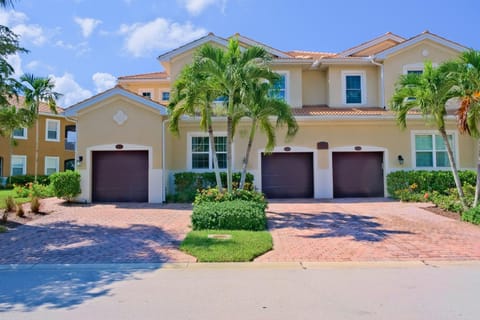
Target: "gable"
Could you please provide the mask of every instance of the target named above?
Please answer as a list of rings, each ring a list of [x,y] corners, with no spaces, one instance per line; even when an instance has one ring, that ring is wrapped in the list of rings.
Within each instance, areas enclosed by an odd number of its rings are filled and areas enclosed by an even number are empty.
[[[391,39],[386,40],[379,43],[366,48],[355,53],[350,56],[357,57],[367,57],[372,56],[378,53],[395,46],[398,45],[398,42]]]

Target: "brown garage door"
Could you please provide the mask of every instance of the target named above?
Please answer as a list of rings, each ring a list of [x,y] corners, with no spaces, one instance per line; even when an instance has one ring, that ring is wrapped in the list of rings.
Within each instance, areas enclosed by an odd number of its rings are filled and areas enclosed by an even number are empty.
[[[333,166],[333,185],[334,197],[384,197],[383,160],[383,152],[335,152],[332,154]]]
[[[269,155],[262,154],[262,191],[269,198],[313,198],[313,153],[274,153]]]
[[[148,151],[97,151],[92,153],[92,173],[93,177],[92,182],[92,197],[95,202],[148,202]]]

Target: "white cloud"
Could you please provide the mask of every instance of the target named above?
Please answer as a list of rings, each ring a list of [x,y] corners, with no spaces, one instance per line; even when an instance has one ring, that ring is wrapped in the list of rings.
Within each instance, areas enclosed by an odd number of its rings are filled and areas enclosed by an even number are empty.
[[[15,72],[14,71],[13,77],[15,78],[19,78],[24,73],[22,67],[22,62],[21,57],[17,54],[13,54],[15,55],[10,55],[6,57],[6,61],[13,67]]]
[[[28,19],[27,15],[21,12],[11,10],[9,11],[0,11],[0,24],[9,27],[15,34],[19,35],[22,41],[28,41],[38,46],[42,45],[46,42],[47,38],[43,29],[41,26],[34,24],[27,24]]]
[[[144,24],[122,25],[119,32],[127,35],[125,46],[128,52],[132,54],[136,57],[146,56],[154,52],[175,48],[183,44],[196,39],[206,34],[206,30],[202,28],[197,28],[188,22],[184,24],[174,23],[162,18],[158,18],[150,22]]]
[[[55,84],[55,91],[64,95],[58,100],[58,104],[62,107],[67,107],[88,98],[92,96],[91,91],[83,88],[76,82],[73,75],[69,73],[65,73],[63,76],[59,77],[52,75],[50,75]]]
[[[188,12],[193,15],[198,15],[204,11],[207,7],[216,4],[220,6],[221,6],[222,12],[223,12],[226,5],[226,0],[181,0],[181,2],[185,7]]]
[[[116,77],[108,73],[104,73],[98,72],[92,76],[92,79],[95,85],[96,91],[98,93],[105,91],[115,86],[117,82]]]
[[[81,28],[83,37],[88,38],[92,33],[97,26],[102,23],[102,22],[103,21],[92,18],[85,18],[75,17],[74,20],[80,27]]]
[[[55,42],[55,46],[61,48],[74,51],[76,56],[81,56],[91,51],[91,49],[86,41],[84,41],[74,45],[74,44],[64,42],[63,40],[59,40]]]

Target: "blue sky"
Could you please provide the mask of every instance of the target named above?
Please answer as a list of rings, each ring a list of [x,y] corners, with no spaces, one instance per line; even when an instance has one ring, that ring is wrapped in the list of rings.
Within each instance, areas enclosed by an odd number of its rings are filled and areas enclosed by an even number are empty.
[[[480,1],[474,0],[401,1],[351,0],[336,1],[308,0],[287,1],[273,0],[44,0],[15,0],[15,9],[0,10],[0,24],[8,26],[21,36],[21,43],[31,53],[10,57],[9,61],[16,69],[18,74],[28,72],[36,75],[53,77],[57,85],[56,89],[65,95],[59,102],[61,106],[66,107],[114,85],[116,76],[161,71],[161,67],[155,58],[160,54],[211,32],[225,38],[237,32],[281,50],[304,50],[338,52],[390,31],[407,38],[427,30],[472,48],[480,49],[480,21],[477,15],[480,10]]]

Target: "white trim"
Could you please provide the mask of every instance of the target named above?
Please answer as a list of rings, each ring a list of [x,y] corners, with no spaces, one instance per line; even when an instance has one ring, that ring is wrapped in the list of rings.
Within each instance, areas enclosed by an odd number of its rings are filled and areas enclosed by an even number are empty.
[[[14,134],[14,130],[12,133],[12,137],[15,139],[19,139],[26,140],[28,139],[28,128],[24,127],[22,128],[16,128],[19,129],[23,129],[23,135],[21,136],[17,136]]]
[[[60,124],[61,124],[60,120],[52,119],[46,119],[45,126],[45,140],[51,142],[59,142],[60,140],[61,132],[61,128]],[[55,123],[57,128],[56,133],[57,136],[56,139],[51,139],[48,137],[49,129],[49,124],[50,122]]]
[[[49,175],[47,171],[49,167],[47,165],[48,160],[53,160],[55,161],[55,165],[54,170],[55,168],[55,173],[58,172],[59,172],[59,166],[60,158],[57,156],[45,156],[44,159],[44,171],[45,175]]]
[[[230,38],[237,36],[240,43],[244,43],[251,46],[256,46],[261,47],[266,50],[269,54],[275,55],[281,58],[291,58],[291,56],[277,49],[273,48],[261,43],[251,39],[244,37],[241,35],[235,35],[231,37]]]
[[[228,45],[228,41],[215,35],[211,33],[198,39],[177,48],[161,55],[156,58],[160,62],[169,60],[179,55],[202,45],[209,42],[213,42],[225,47]]]
[[[414,63],[403,65],[402,69],[403,73],[403,74],[407,74],[409,70],[410,71],[422,71],[423,73],[425,64],[424,62],[416,62],[418,63]],[[433,68],[438,66],[438,63],[432,63]]]
[[[366,83],[366,72],[362,70],[343,70],[341,71],[342,81],[342,104],[345,106],[359,106],[366,105],[367,103],[367,97],[366,90],[367,92]],[[347,103],[346,90],[347,89],[346,82],[346,77],[349,76],[360,76],[361,84],[361,103]]]
[[[333,198],[333,154],[335,152],[383,152],[383,177],[384,193],[384,197],[388,197],[387,188],[387,176],[390,171],[388,160],[389,158],[388,149],[386,148],[374,146],[357,145],[355,146],[347,146],[337,147],[329,149],[329,163],[328,172],[329,180],[328,186],[331,188],[328,191],[330,198]],[[361,150],[354,150],[360,146]]]
[[[432,153],[433,159],[433,167],[417,167],[416,160],[416,156],[415,135],[431,135],[435,136],[436,135],[441,137],[441,133],[436,130],[411,130],[410,134],[411,138],[410,140],[411,148],[411,161],[413,169],[422,170],[450,170],[450,166],[444,167],[440,167],[436,166],[436,156],[435,154],[437,150],[435,145],[433,145]],[[452,150],[454,154],[454,159],[458,167],[459,161],[459,157],[458,159],[459,151],[459,145],[457,132],[453,130],[446,130],[447,135],[452,135],[453,143]],[[433,139],[432,143],[436,142]],[[447,150],[444,151],[447,152]]]
[[[10,175],[14,176],[13,175],[13,162],[14,158],[21,159],[22,159],[22,165],[23,163],[22,171],[22,175],[26,175],[27,171],[27,156],[25,155],[11,155],[10,162]]]
[[[281,76],[285,76],[285,103],[290,104],[290,71],[286,70],[271,70],[274,72],[280,75]]]
[[[209,137],[208,133],[204,132],[188,132],[187,137],[187,170],[191,171],[200,172],[208,171],[213,170],[211,160],[212,162],[212,151],[210,145],[210,140],[209,143],[209,168],[192,168],[192,137]],[[227,137],[227,133],[222,131],[218,132],[214,132],[214,137]],[[232,142],[232,159],[234,159],[234,145]],[[221,171],[226,170],[226,168],[222,168]]]

